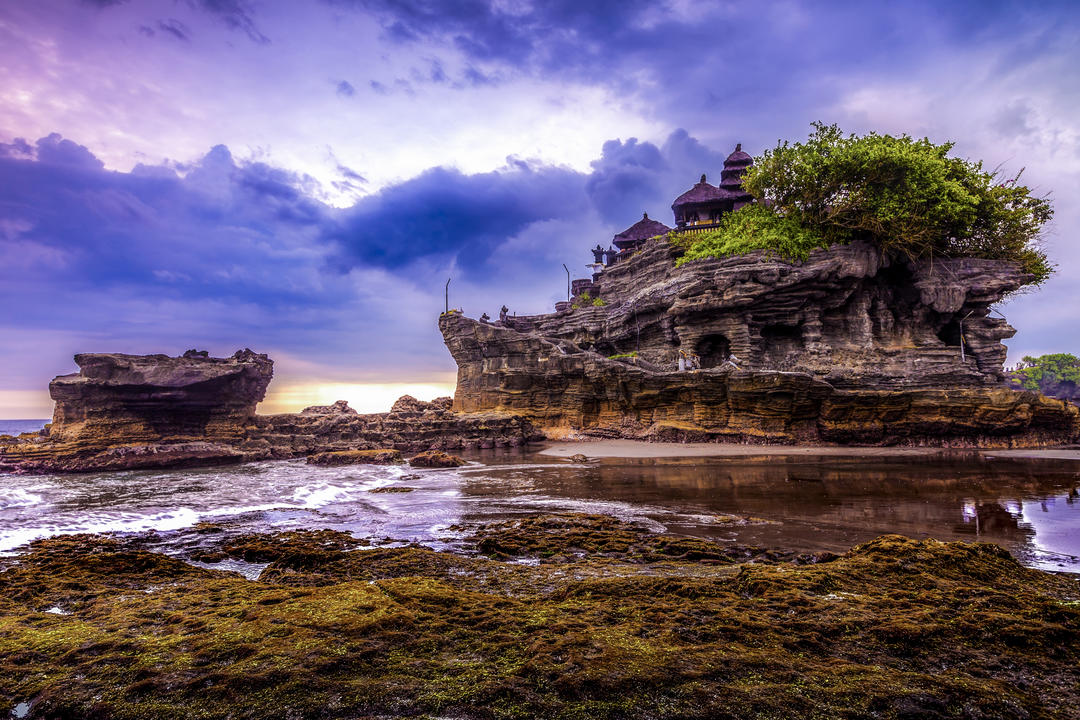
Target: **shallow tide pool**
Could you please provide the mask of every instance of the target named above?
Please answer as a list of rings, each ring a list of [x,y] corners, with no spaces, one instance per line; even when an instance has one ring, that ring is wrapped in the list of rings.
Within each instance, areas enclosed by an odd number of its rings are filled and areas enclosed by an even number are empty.
[[[1063,458],[1001,457],[959,452],[954,454],[883,453],[875,456],[752,454],[736,457],[598,458],[583,464],[539,453],[538,448],[525,451],[490,451],[472,454],[468,466],[451,470],[418,470],[407,467],[354,466],[339,468],[312,467],[301,461],[263,462],[221,468],[47,476],[1,476],[0,481],[0,552],[10,553],[34,539],[68,533],[150,533],[155,548],[185,556],[202,540],[193,530],[198,523],[217,523],[225,533],[319,528],[340,529],[374,541],[416,541],[436,548],[452,546],[459,526],[535,512],[591,512],[644,522],[656,530],[715,539],[720,542],[791,550],[840,552],[886,532],[947,540],[999,542],[1026,565],[1080,573],[1080,462]]]

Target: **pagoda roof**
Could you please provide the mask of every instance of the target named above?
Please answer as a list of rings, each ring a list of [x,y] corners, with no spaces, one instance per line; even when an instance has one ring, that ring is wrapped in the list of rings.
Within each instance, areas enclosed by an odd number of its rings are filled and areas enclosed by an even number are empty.
[[[753,163],[753,157],[747,153],[741,150],[741,143],[736,146],[736,148],[726,159],[724,163],[725,167],[732,165],[738,165],[747,166]]]
[[[614,244],[621,249],[649,238],[668,233],[673,229],[662,223],[649,218],[647,213],[643,213],[643,219],[613,237]]]
[[[743,196],[743,192],[732,192],[726,189],[712,185],[707,182],[703,174],[702,179],[689,190],[680,195],[673,203],[672,208],[688,205],[703,204],[719,201],[737,199]]]

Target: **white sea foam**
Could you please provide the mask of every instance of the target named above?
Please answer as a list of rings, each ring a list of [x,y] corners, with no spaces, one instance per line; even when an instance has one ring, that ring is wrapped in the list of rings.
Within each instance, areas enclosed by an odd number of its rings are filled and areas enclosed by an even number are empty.
[[[0,488],[0,510],[23,507],[29,507],[43,503],[43,496],[25,489],[17,488]]]

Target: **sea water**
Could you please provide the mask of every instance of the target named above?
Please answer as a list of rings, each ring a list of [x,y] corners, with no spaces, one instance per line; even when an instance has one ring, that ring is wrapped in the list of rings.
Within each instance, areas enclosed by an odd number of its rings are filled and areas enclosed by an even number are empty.
[[[22,433],[41,431],[50,420],[48,419],[0,419],[0,435],[18,435]]]
[[[581,464],[528,451],[476,452],[464,468],[419,470],[405,466],[361,465],[331,468],[308,465],[303,460],[262,462],[220,468],[0,477],[0,553],[19,553],[34,539],[72,533],[110,533],[148,538],[154,548],[187,559],[212,537],[216,543],[229,534],[304,529],[335,529],[377,542],[417,542],[438,549],[452,548],[469,526],[528,513],[580,512],[608,514],[670,533],[707,538],[726,544],[753,545],[785,550],[841,552],[885,533],[899,533],[910,537],[995,542],[1029,566],[1080,573],[1080,462],[1068,459],[996,458],[971,454],[919,457],[766,456],[729,458],[603,459]],[[197,532],[206,523],[215,524],[215,533]],[[408,492],[380,492],[388,487]]]

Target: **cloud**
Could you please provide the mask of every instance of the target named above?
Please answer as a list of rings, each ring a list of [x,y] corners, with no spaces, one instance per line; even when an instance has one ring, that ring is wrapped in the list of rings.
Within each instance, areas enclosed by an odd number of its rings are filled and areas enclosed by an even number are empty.
[[[104,168],[104,164],[85,147],[63,138],[57,133],[53,133],[48,136],[38,140],[33,154],[38,162],[48,165],[59,165],[87,170],[100,170]],[[18,137],[12,145],[21,149],[28,148],[28,142]]]
[[[347,81],[341,80],[336,87],[337,94],[343,97],[351,97],[355,95],[356,91],[353,85]]]
[[[254,11],[251,5],[243,0],[184,0],[184,4],[193,10],[204,13],[222,23],[227,29],[245,34],[249,39],[258,44],[269,44],[271,40],[260,31],[254,20]],[[178,20],[172,18],[158,21],[156,25],[158,30],[179,40],[186,41],[191,37],[190,30]],[[128,4],[130,0],[80,0],[84,4],[104,10]],[[136,30],[149,37],[156,35],[154,29],[146,24],[138,24]]]
[[[191,35],[190,30],[183,23],[178,20],[170,18],[166,20],[158,21],[157,28],[161,31],[169,35],[178,40],[189,43]]]
[[[254,42],[260,44],[267,44],[271,42],[257,27],[253,18],[253,11],[250,5],[242,0],[188,0],[188,4],[195,8],[200,9],[217,18],[229,29],[243,33]]]
[[[472,270],[482,265],[495,247],[532,223],[581,213],[584,208],[583,176],[570,170],[512,160],[506,168],[488,173],[467,175],[450,168],[433,168],[414,178],[386,188],[357,202],[324,234],[324,240],[338,249],[333,261],[338,270],[346,270],[361,264],[400,269],[419,257],[437,256],[456,259],[463,267]]]

